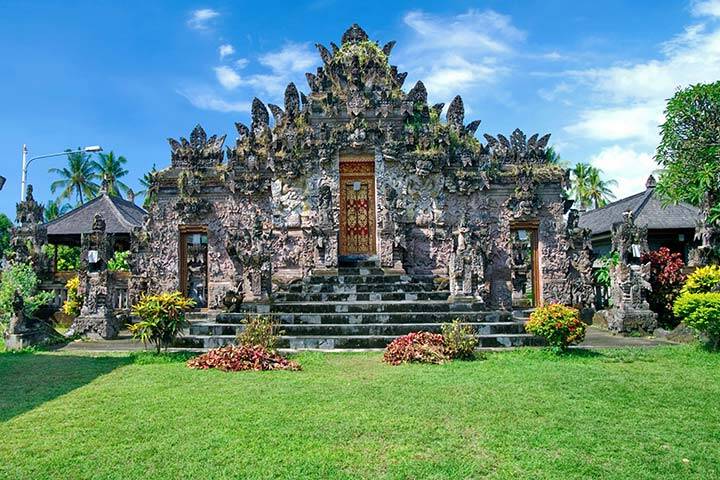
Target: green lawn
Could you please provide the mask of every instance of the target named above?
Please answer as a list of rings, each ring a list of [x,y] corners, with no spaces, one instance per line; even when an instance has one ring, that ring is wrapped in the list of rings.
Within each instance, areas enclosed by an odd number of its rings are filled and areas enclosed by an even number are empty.
[[[438,478],[629,478],[720,478],[720,356],[695,347],[664,347],[655,349],[582,352],[558,358],[538,349],[491,354],[486,361],[460,362],[439,366],[408,365],[394,368],[381,363],[379,354],[304,354],[297,357],[305,369],[301,372],[229,373],[190,370],[177,360],[117,355],[97,357],[65,354],[0,354],[0,478],[16,479],[67,478],[168,479],[185,478]]]

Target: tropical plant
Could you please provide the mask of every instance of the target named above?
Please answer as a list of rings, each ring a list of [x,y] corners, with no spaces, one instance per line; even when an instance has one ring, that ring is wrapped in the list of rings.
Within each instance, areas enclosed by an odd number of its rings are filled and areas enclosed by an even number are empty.
[[[599,208],[603,207],[609,203],[609,201],[615,198],[611,187],[617,186],[617,182],[614,180],[603,180],[601,177],[602,171],[599,169],[591,166],[588,172],[587,183],[585,194],[587,196],[587,200],[592,204],[594,208]]]
[[[112,150],[108,153],[99,153],[99,161],[95,160],[91,162],[92,166],[95,171],[97,177],[103,181],[107,186],[107,193],[114,196],[121,196],[121,192],[127,194],[130,188],[124,183],[120,179],[128,174],[128,170],[123,167],[127,162],[126,158],[122,156],[116,156]]]
[[[152,169],[148,172],[145,173],[139,182],[143,188],[137,195],[144,195],[143,208],[148,209],[157,197],[157,185],[156,181],[157,177],[157,170],[155,164],[153,164]]]
[[[128,271],[130,268],[128,261],[130,257],[131,253],[130,251],[115,251],[112,258],[109,259],[107,265],[109,270],[114,271]]]
[[[46,244],[42,247],[43,251],[48,258],[55,259],[57,260],[55,267],[55,271],[73,271],[78,270],[80,263],[80,247],[63,245]]]
[[[548,163],[552,164],[557,165],[563,168],[567,168],[569,164],[567,161],[561,158],[560,154],[557,153],[554,146],[551,146],[546,149],[546,159]]]
[[[648,296],[648,300],[651,310],[658,314],[658,320],[664,326],[675,327],[678,323],[673,313],[673,304],[680,292],[686,277],[682,270],[685,266],[682,255],[671,251],[665,247],[661,247],[660,249],[643,254],[640,260],[644,263],[650,263],[651,267],[649,281],[652,288]]]
[[[140,317],[140,321],[129,326],[130,330],[134,337],[146,344],[153,343],[158,354],[162,348],[167,349],[187,325],[185,313],[193,308],[195,304],[193,300],[185,297],[179,292],[167,292],[155,295],[142,295],[140,301],[132,307],[132,313]]]
[[[529,321],[525,325],[526,331],[532,334],[540,336],[544,338],[553,351],[560,352],[566,350],[569,345],[582,342],[585,336],[585,324],[579,319],[579,312],[577,309],[558,304],[550,304],[550,305],[539,307],[531,313]]]
[[[661,126],[661,141],[657,148],[655,159],[663,168],[656,190],[668,201],[675,202],[684,201],[699,207],[707,197],[710,207],[708,223],[720,222],[720,81],[709,84],[697,84],[678,90],[672,98],[668,100],[664,114],[666,120]]]
[[[252,346],[244,345],[231,345],[214,349],[187,361],[187,366],[196,369],[217,369],[223,371],[245,371],[252,370],[256,371],[283,370],[298,371],[302,368],[298,363],[287,359],[275,351],[267,349],[259,345]]]
[[[63,313],[71,317],[77,317],[80,313],[83,303],[83,298],[79,293],[79,287],[80,281],[79,276],[75,276],[66,283],[67,298],[62,307]]]
[[[461,323],[459,320],[455,320],[451,323],[444,323],[441,328],[445,348],[445,352],[451,359],[472,359],[475,355],[475,349],[479,343],[475,335],[475,331],[470,325]]]
[[[679,296],[674,305],[674,312],[685,324],[699,332],[706,334],[710,342],[710,346],[716,350],[720,347],[720,293],[684,293]]]
[[[711,265],[699,268],[689,275],[680,293],[707,293],[720,291],[720,266],[716,265]]]
[[[606,287],[610,287],[611,283],[611,278],[610,271],[619,264],[620,256],[618,252],[612,251],[605,255],[599,259],[600,267],[594,273],[595,280],[598,285]]]
[[[588,180],[589,172],[593,167],[586,163],[577,163],[571,171],[571,185],[570,192],[580,208],[585,209],[590,207],[591,203],[587,194],[588,186]]]
[[[57,218],[72,210],[72,206],[67,203],[63,203],[60,206],[60,202],[57,200],[53,201],[49,201],[45,209],[44,213],[45,219],[48,222]]]
[[[11,236],[11,232],[13,227],[13,223],[7,215],[0,213],[0,258],[4,258],[6,254],[10,247]]]
[[[12,304],[16,291],[20,293],[24,301],[24,310],[27,315],[33,315],[41,306],[48,305],[53,299],[53,295],[49,292],[39,291],[38,288],[40,282],[31,265],[26,263],[13,263],[6,266],[2,273],[2,279],[0,282],[0,319],[7,320],[12,316],[13,312]]]
[[[94,182],[96,178],[90,156],[84,152],[74,152],[68,154],[68,162],[67,167],[61,168],[53,168],[49,169],[49,173],[53,173],[58,175],[62,178],[51,183],[51,192],[55,193],[58,189],[61,190],[58,200],[67,199],[71,198],[74,194],[78,204],[83,204],[84,201],[95,196],[99,188],[98,184]]]
[[[279,336],[284,332],[278,331],[278,326],[271,317],[259,316],[246,318],[242,321],[243,329],[237,336],[236,343],[241,346],[246,346],[251,347],[258,346],[271,351],[275,350],[279,340]]]

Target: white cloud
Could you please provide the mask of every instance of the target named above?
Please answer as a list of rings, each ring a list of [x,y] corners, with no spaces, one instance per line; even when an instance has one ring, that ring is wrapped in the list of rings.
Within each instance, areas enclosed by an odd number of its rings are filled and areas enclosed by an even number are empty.
[[[612,141],[625,140],[638,141],[646,145],[656,145],[658,137],[658,126],[663,122],[662,103],[653,102],[627,107],[619,107],[599,108],[583,110],[579,113],[579,119],[575,124],[565,127],[566,132],[595,140],[605,140]]]
[[[577,71],[565,72],[565,78],[573,78],[577,85],[591,92],[587,97],[589,106],[579,112],[577,121],[565,130],[593,139],[613,141],[625,139],[641,142],[647,146],[655,146],[659,139],[658,124],[662,123],[665,103],[677,89],[691,84],[712,82],[720,78],[720,27],[708,28],[707,23],[688,26],[685,31],[659,46],[659,58],[641,62]],[[720,8],[720,1],[695,3],[694,9],[698,14],[713,15],[713,8]]]
[[[235,51],[234,47],[230,44],[224,44],[219,47],[219,52],[220,60],[222,60],[227,56],[234,55]]]
[[[251,108],[250,102],[244,101],[229,101],[222,98],[213,92],[200,90],[191,89],[189,90],[179,90],[176,92],[184,97],[195,107],[205,110],[219,111],[224,113],[235,112],[249,112]]]
[[[290,72],[295,73],[304,73],[317,63],[317,53],[311,50],[309,44],[286,43],[280,51],[267,53],[259,57],[260,63],[270,68],[273,72],[283,74]]]
[[[235,89],[243,83],[243,81],[239,74],[237,73],[231,68],[227,66],[220,66],[214,68],[218,82],[226,89],[231,90]]]
[[[701,16],[720,17],[720,1],[716,0],[703,0],[701,1],[694,1],[692,8],[692,13],[697,16]]]
[[[612,189],[617,199],[623,198],[644,191],[647,178],[660,167],[655,162],[651,153],[628,148],[618,145],[614,145],[603,149],[590,159],[590,164],[602,170],[605,180],[613,179],[618,182],[618,186]]]
[[[249,64],[249,60],[245,58],[242,58],[238,59],[234,62],[235,68],[239,69],[243,69],[244,68]]]
[[[192,11],[188,20],[187,25],[191,28],[197,30],[206,30],[209,28],[209,24],[211,20],[220,16],[219,12],[209,8],[205,8]]]
[[[491,10],[482,11],[470,10],[462,14],[453,16],[436,16],[418,10],[408,12],[402,20],[410,28],[411,38],[405,41],[398,52],[399,65],[411,73],[412,77],[422,79],[428,89],[429,96],[437,101],[448,101],[451,96],[460,93],[470,96],[479,91],[474,87],[493,84],[510,70],[506,60],[513,55],[515,45],[525,39],[525,33],[512,24],[511,18]]]

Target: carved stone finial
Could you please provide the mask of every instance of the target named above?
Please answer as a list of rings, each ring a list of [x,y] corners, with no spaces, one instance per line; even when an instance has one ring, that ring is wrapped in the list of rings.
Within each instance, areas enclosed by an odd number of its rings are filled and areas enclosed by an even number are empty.
[[[135,201],[135,194],[133,190],[132,189],[128,189],[126,193],[127,200],[132,203],[136,202]]]
[[[447,123],[454,129],[458,131],[462,131],[464,123],[464,105],[461,97],[458,94],[452,101],[449,106],[446,117],[447,119]]]
[[[385,44],[382,49],[383,53],[387,56],[390,56],[392,50],[396,43],[394,40]]]
[[[657,185],[657,181],[653,175],[650,175],[647,180],[645,186],[646,184],[646,189],[654,189]]]
[[[106,223],[103,217],[100,213],[96,213],[93,219],[93,223],[92,228],[93,232],[105,232],[106,228]]]
[[[353,24],[342,36],[342,44],[344,45],[350,43],[357,43],[365,41],[368,41],[369,38],[366,32],[357,24]]]
[[[427,91],[422,81],[418,81],[408,94],[407,99],[415,104],[420,103],[423,105],[427,103]]]
[[[269,115],[267,109],[262,101],[255,97],[253,100],[251,110],[251,116],[252,120],[251,129],[255,132],[258,130],[268,126],[269,124]]]
[[[33,190],[33,186],[32,184],[28,184],[26,188],[26,194],[25,201],[29,202],[33,202],[34,201]]]
[[[290,117],[294,117],[299,112],[300,106],[300,100],[298,91],[294,83],[290,82],[285,91],[284,97],[285,113]]]

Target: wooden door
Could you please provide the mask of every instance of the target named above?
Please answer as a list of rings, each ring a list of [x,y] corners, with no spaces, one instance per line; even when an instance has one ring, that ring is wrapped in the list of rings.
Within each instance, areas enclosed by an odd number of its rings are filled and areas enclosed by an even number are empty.
[[[339,252],[340,256],[373,256],[376,252],[376,222],[375,199],[375,178],[374,159],[366,157],[340,158],[340,219]]]
[[[208,243],[207,230],[201,226],[197,228],[182,228],[180,235],[180,280],[182,293],[195,301],[195,308],[206,308],[208,305]]]

